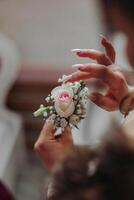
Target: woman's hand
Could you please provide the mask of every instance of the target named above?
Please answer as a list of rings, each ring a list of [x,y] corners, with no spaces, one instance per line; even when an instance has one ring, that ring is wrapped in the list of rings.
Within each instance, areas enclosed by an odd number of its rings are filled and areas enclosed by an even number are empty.
[[[71,51],[75,52],[79,57],[87,57],[96,61],[96,63],[82,64],[77,64],[72,66],[78,70],[78,71],[66,77],[65,81],[74,82],[74,81],[85,80],[89,79],[94,78],[101,80],[108,88],[106,94],[104,95],[95,92],[90,94],[89,99],[95,103],[95,104],[104,109],[108,111],[110,111],[117,110],[121,101],[128,92],[128,86],[126,80],[124,76],[120,71],[120,68],[114,64],[115,62],[115,57],[116,57],[114,48],[110,42],[104,37],[102,36],[101,44],[105,47],[106,54],[99,51],[90,49],[75,49]]]
[[[72,148],[73,144],[72,134],[70,129],[69,127],[65,128],[64,133],[63,131],[62,135],[55,137],[54,134],[53,124],[51,121],[47,121],[44,126],[36,143],[35,144],[35,150],[39,156],[45,167],[50,171],[52,171],[53,167],[61,160],[63,159],[66,154],[70,151],[70,148]]]

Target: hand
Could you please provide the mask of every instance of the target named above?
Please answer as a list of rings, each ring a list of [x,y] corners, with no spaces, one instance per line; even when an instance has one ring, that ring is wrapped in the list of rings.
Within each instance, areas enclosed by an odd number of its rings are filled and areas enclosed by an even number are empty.
[[[124,76],[121,72],[119,67],[114,64],[115,62],[115,57],[116,57],[114,48],[110,42],[104,37],[103,36],[101,42],[105,49],[106,53],[103,53],[99,51],[90,49],[74,49],[73,52],[74,52],[80,57],[87,57],[96,61],[98,63],[80,64],[74,65],[72,66],[79,70],[69,76],[64,80],[67,81],[72,82],[81,80],[85,80],[89,79],[94,78],[101,80],[106,86],[108,88],[106,94],[104,95],[95,92],[90,94],[89,99],[95,103],[95,104],[104,109],[108,111],[110,111],[117,110],[121,101],[125,95],[127,95],[129,91],[128,87],[127,82]]]
[[[72,134],[70,128],[68,127],[66,128],[62,134],[62,135],[55,137],[54,134],[53,124],[51,121],[47,121],[44,126],[37,141],[34,146],[35,150],[39,156],[44,165],[45,166],[46,166],[49,171],[53,171],[52,170],[57,163],[64,158],[64,157],[70,150],[71,147],[72,149],[73,143]]]

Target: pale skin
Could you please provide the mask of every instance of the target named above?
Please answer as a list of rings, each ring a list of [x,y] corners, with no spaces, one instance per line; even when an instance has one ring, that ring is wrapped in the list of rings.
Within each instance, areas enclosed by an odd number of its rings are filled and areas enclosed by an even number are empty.
[[[82,65],[78,64],[74,66],[77,70],[76,72],[68,76],[66,80],[71,82],[81,80],[81,79],[85,80],[93,78],[97,78],[103,81],[108,87],[107,94],[103,95],[99,93],[94,93],[90,94],[89,99],[102,108],[109,111],[117,110],[120,102],[123,97],[128,91],[128,86],[124,76],[119,70],[119,67],[115,65],[115,57],[116,57],[114,48],[110,42],[104,37],[102,37],[101,42],[105,49],[105,53],[96,50],[88,49],[77,49],[73,50],[77,56],[82,57],[86,57],[92,59],[96,61],[96,63],[86,64]],[[52,171],[56,164],[63,159],[73,146],[72,132],[71,132],[70,128],[66,128],[62,135],[60,137],[56,138],[54,135],[53,122],[47,121],[44,126],[36,143],[35,144],[35,150],[39,156],[44,165],[50,173]],[[105,77],[104,75],[105,72]]]
[[[45,168],[50,172],[52,172],[54,167],[59,161],[63,159],[65,155],[69,152],[73,145],[72,133],[69,127],[66,128],[61,136],[57,137],[54,136],[53,122],[52,124],[52,122],[48,120],[44,125],[39,137],[34,146],[35,150],[39,156]]]
[[[89,99],[95,103],[97,105],[105,110],[110,111],[118,110],[120,102],[123,98],[127,94],[129,89],[128,86],[127,82],[124,76],[120,71],[119,67],[115,65],[115,56],[116,56],[114,48],[110,42],[103,36],[102,37],[101,43],[105,48],[105,53],[96,50],[88,49],[76,49],[72,51],[75,52],[77,56],[82,57],[86,57],[92,59],[96,61],[96,63],[78,64],[71,66],[77,69],[78,70],[74,73],[68,76],[65,80],[71,82],[82,80],[87,80],[93,78],[100,79],[108,88],[108,89],[105,95],[103,95],[99,93],[94,93],[90,94]]]

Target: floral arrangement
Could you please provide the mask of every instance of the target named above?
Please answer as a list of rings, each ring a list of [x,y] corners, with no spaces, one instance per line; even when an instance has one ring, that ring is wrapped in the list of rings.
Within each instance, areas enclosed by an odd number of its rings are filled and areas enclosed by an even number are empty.
[[[75,127],[78,128],[78,125],[80,121],[86,117],[86,105],[88,97],[88,89],[84,81],[75,82],[73,83],[68,82],[64,82],[65,76],[64,74],[63,77],[58,81],[62,83],[61,86],[59,86],[53,89],[50,94],[46,97],[46,102],[52,105],[50,106],[45,107],[44,105],[40,105],[40,107],[37,111],[33,112],[35,117],[42,115],[43,116],[45,120],[49,118],[54,124],[55,131],[55,135],[57,135],[62,134],[62,133],[67,126],[71,127],[71,128]]]

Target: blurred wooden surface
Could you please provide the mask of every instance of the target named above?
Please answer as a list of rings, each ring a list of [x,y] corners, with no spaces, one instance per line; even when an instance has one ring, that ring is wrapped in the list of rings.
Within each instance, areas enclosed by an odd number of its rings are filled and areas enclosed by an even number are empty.
[[[72,71],[60,69],[49,70],[49,67],[44,69],[24,68],[22,69],[18,78],[14,85],[10,91],[7,100],[7,106],[9,109],[14,111],[20,114],[22,118],[26,142],[27,146],[30,149],[28,150],[33,149],[33,145],[37,138],[39,134],[43,124],[43,119],[41,118],[34,118],[33,116],[33,112],[38,108],[40,104],[46,104],[45,99],[45,98],[58,83],[58,81],[57,83],[58,78],[62,76],[62,74],[68,74]]]

